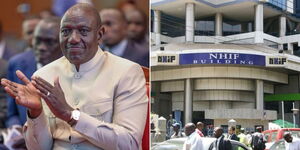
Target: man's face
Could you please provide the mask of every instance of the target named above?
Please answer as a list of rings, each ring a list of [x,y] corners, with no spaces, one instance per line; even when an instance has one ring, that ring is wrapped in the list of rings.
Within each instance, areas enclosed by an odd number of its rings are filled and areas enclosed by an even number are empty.
[[[41,20],[37,19],[29,19],[31,20],[27,20],[23,22],[22,28],[23,39],[27,42],[30,47],[32,47],[32,43],[34,31],[36,26],[39,22]]]
[[[233,134],[233,131],[230,127],[228,131],[229,134]]]
[[[201,131],[203,128],[203,124],[197,124],[197,129],[199,129]]]
[[[35,52],[39,62],[44,65],[45,65],[53,61],[55,54],[60,53],[59,40],[58,42],[59,29],[58,25],[56,25],[53,23],[47,23],[42,21],[37,27],[34,33],[33,42],[33,47],[35,50]]]
[[[189,126],[185,126],[185,132],[186,136],[188,136],[192,134],[195,130],[193,127]]]
[[[220,130],[218,129],[214,129],[214,136],[217,138],[219,138],[222,134]]]
[[[175,125],[173,128],[174,131],[177,132],[179,131],[179,126]]]
[[[137,11],[132,11],[127,14],[128,26],[128,37],[131,39],[138,40],[144,37],[146,30],[146,20],[144,20],[143,16]]]
[[[79,65],[84,63],[88,61],[93,58],[98,49],[98,43],[102,35],[100,31],[100,24],[98,27],[95,18],[91,13],[84,10],[77,10],[75,11],[71,11],[65,15],[62,19],[60,30],[60,44],[62,51],[64,55],[72,64]]]
[[[284,137],[285,141],[289,143],[291,143],[293,139],[291,135],[288,135]]]
[[[108,46],[113,46],[117,44],[123,40],[125,38],[127,30],[127,25],[124,19],[122,19],[122,18],[118,12],[110,10],[105,10],[100,13],[100,14],[103,26],[104,26],[105,30],[105,32],[103,36],[103,42]]]

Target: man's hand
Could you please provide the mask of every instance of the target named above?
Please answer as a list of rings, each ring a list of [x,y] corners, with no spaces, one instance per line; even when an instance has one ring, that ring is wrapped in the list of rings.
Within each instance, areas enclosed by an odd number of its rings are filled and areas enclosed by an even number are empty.
[[[62,89],[59,82],[59,78],[57,77],[54,81],[54,86],[53,86],[49,83],[43,79],[39,77],[35,76],[36,77],[32,77],[32,81],[33,85],[37,88],[40,95],[43,98],[50,109],[55,116],[65,121],[69,121],[71,116],[71,112],[74,110],[66,101],[63,90]]]
[[[15,99],[17,104],[21,105],[28,108],[29,112],[29,116],[33,118],[37,117],[42,111],[42,105],[40,99],[40,97],[37,90],[30,81],[20,70],[16,71],[16,74],[19,79],[24,82],[25,85],[19,84],[6,79],[1,79],[1,83],[7,93]]]

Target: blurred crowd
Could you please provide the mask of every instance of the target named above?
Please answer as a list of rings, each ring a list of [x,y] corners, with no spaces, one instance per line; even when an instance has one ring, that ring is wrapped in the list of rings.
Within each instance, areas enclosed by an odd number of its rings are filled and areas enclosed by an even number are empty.
[[[26,15],[22,23],[22,39],[19,41],[14,41],[13,45],[22,45],[21,48],[16,49],[17,46],[10,46],[6,40],[3,28],[4,22],[0,22],[0,78],[7,78],[12,81],[19,83],[22,83],[17,77],[15,72],[20,69],[29,79],[35,71],[62,56],[59,40],[60,26],[60,18],[67,9],[80,1],[60,1],[56,0],[54,5],[59,6],[52,11],[46,10],[37,15]],[[98,46],[103,50],[132,61],[136,62],[142,66],[149,67],[149,49],[148,26],[148,18],[147,14],[137,7],[134,0],[130,0],[126,1],[122,1],[118,8],[107,8],[98,11],[105,30],[102,42]],[[5,93],[3,87],[0,87],[0,149],[26,149],[25,143],[22,137],[22,127],[26,121],[26,109],[14,102],[16,101]],[[90,3],[92,1],[84,1]]]
[[[190,150],[242,150],[246,149],[255,150],[300,150],[300,141],[299,136],[294,134],[298,134],[297,129],[292,130],[286,129],[280,140],[280,136],[279,131],[274,130],[274,134],[271,139],[266,135],[263,134],[263,130],[262,126],[257,126],[255,131],[246,131],[245,128],[240,128],[237,130],[235,126],[229,126],[228,128],[220,127],[213,127],[210,125],[206,125],[202,122],[192,123],[186,123],[184,127],[181,122],[175,120],[170,114],[170,118],[167,120],[162,117],[155,119],[155,115],[153,115],[151,125],[151,138],[152,146],[156,148],[153,149],[177,149]],[[279,138],[277,142],[275,138]],[[161,148],[159,146],[161,142]]]
[[[256,132],[245,131],[245,128],[240,128],[237,133],[235,126],[229,126],[226,130],[222,127],[214,127],[211,125],[206,125],[202,122],[197,122],[196,124],[192,123],[186,123],[184,127],[181,122],[174,119],[171,114],[169,119],[167,121],[162,117],[158,119],[152,118],[151,127],[151,139],[152,145],[156,145],[157,143],[178,138],[184,138],[183,150],[189,150],[204,149],[204,147],[209,148],[209,150],[223,150],[240,149],[244,148],[239,148],[234,145],[233,146],[231,141],[236,141],[241,144],[250,149],[257,150],[265,150],[266,146],[267,139],[265,137],[262,132],[263,131],[261,126],[256,127]],[[155,123],[156,119],[159,122]],[[166,122],[165,124],[162,122]]]

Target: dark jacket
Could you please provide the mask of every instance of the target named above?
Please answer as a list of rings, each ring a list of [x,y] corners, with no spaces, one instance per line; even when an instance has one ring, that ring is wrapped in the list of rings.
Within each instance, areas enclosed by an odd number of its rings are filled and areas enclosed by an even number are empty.
[[[228,139],[232,140],[239,141],[239,139],[236,134],[232,134],[231,136],[230,134]]]
[[[12,49],[6,45],[5,46],[2,58],[3,59],[7,61],[12,57],[18,53],[16,50]]]
[[[220,136],[222,137],[218,137],[221,138],[219,144],[219,150],[231,150],[232,146],[231,143],[228,139],[224,139],[224,135]],[[212,150],[218,141],[218,139],[215,140],[217,141],[215,141],[210,145],[209,150]]]
[[[149,47],[148,43],[146,44],[139,44],[129,39],[125,50],[122,56],[121,57],[132,61],[137,63],[141,65],[142,66],[149,67]]]

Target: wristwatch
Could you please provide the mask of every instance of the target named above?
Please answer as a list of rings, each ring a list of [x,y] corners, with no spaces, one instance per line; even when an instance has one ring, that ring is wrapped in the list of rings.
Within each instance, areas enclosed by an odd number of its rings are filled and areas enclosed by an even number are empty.
[[[71,117],[69,121],[68,122],[69,125],[72,126],[76,124],[79,119],[80,115],[80,113],[79,109],[76,109],[71,112]]]

